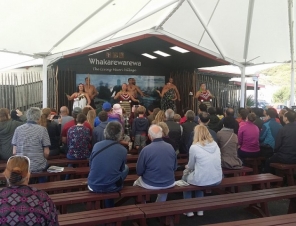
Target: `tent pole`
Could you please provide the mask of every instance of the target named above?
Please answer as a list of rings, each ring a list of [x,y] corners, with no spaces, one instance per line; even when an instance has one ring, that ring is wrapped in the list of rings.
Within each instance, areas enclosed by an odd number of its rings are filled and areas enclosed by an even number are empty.
[[[155,30],[157,30],[163,26],[167,21],[177,10],[182,4],[185,0],[179,0],[179,2],[176,7],[173,8],[165,17],[155,28]]]
[[[42,106],[44,108],[46,108],[48,103],[47,102],[47,85],[48,81],[47,76],[47,72],[48,60],[45,58],[43,58],[43,62],[42,77],[42,83],[43,87],[42,92],[43,92],[42,99],[43,99]]]
[[[205,23],[202,19],[196,8],[192,2],[192,0],[188,0],[188,3],[194,12],[200,22],[207,33],[215,46],[219,52],[222,58],[225,59],[225,58],[222,52],[214,38],[212,34],[208,29],[207,25]]]
[[[245,106],[245,93],[246,89],[245,78],[245,66],[241,67],[240,66],[241,74],[241,94],[240,103],[240,107],[244,108]]]
[[[97,14],[102,10],[108,5],[115,0],[109,0],[86,18],[77,25],[70,31],[64,36],[56,43],[54,45],[48,52],[50,52],[61,43],[66,39],[79,28],[89,20]]]
[[[180,0],[173,0],[153,10],[130,22],[126,24],[112,30],[85,45],[81,47],[76,51],[79,52],[80,52],[94,44],[120,31],[125,29],[142,20],[145,19],[150,16],[175,3],[179,1]]]
[[[294,76],[295,72],[294,63],[294,44],[295,46],[294,37],[294,1],[292,0],[288,0],[289,19],[289,23],[290,39],[290,44],[291,62],[291,85],[290,102],[290,106],[294,106],[295,98],[295,81]]]
[[[249,0],[249,4],[248,13],[246,29],[245,38],[244,48],[243,59],[245,59],[245,61],[247,61],[249,45],[251,29],[252,25],[252,21],[254,6],[254,0]]]

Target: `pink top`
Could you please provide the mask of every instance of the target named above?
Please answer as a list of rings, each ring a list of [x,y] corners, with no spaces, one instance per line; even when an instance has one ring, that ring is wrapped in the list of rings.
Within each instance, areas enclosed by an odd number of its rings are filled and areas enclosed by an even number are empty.
[[[257,126],[251,122],[250,121],[246,121],[243,126],[241,126],[239,127],[238,136],[238,143],[241,147],[239,148],[243,151],[248,152],[256,152],[260,151],[259,142],[259,130]]]

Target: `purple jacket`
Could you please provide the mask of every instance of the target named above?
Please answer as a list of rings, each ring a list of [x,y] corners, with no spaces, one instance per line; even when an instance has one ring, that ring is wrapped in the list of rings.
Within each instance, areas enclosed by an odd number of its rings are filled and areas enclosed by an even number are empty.
[[[241,147],[239,148],[243,151],[248,152],[256,152],[260,151],[259,142],[259,130],[257,126],[251,122],[250,121],[246,121],[243,125],[239,127],[238,136],[238,143]]]

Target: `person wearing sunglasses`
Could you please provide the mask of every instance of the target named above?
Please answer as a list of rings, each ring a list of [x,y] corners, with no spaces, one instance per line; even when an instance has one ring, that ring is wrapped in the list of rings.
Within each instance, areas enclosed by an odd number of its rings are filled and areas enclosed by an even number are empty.
[[[28,185],[30,176],[30,159],[25,156],[16,155],[9,158],[4,173],[9,187],[3,188],[0,192],[0,225],[43,225],[54,226],[59,225],[56,207],[46,192],[37,189]]]

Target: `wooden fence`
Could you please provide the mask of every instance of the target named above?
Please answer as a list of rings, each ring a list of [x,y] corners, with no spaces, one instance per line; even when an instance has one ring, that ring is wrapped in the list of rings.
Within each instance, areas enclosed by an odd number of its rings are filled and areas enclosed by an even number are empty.
[[[173,72],[170,76],[174,79],[174,83],[177,87],[180,93],[181,101],[177,103],[177,109],[178,113],[181,113],[183,109],[187,107],[197,112],[198,110],[198,106],[197,101],[194,97],[196,93],[199,89],[201,83],[205,83],[207,87],[215,98],[213,98],[213,103],[212,103],[214,107],[220,107],[224,108],[229,106],[237,110],[240,97],[240,86],[232,85],[228,83],[219,81],[211,76],[207,75],[197,72],[191,72],[183,71],[181,72]]]
[[[3,72],[5,73],[0,73],[0,108],[16,109],[20,109],[21,111],[25,111],[29,108],[34,106],[35,107],[42,107],[42,87],[41,72],[28,72],[16,73],[12,72],[8,73]]]

